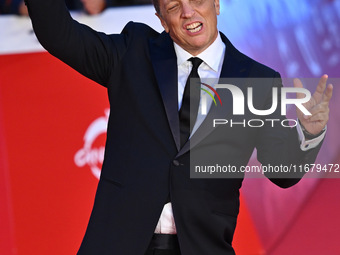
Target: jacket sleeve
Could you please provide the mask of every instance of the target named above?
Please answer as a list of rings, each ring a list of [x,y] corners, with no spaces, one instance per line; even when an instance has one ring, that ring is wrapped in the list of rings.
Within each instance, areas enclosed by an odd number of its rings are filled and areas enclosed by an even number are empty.
[[[272,86],[278,88],[278,105],[277,109],[268,119],[276,120],[276,126],[268,125],[261,129],[257,138],[257,157],[263,166],[269,171],[264,174],[274,183],[283,188],[289,187],[297,183],[304,175],[306,167],[314,162],[321,147],[322,142],[314,148],[306,151],[302,151],[296,127],[287,127],[286,116],[282,116],[280,111],[281,101],[281,94],[282,82],[279,72],[275,75]],[[270,108],[272,101],[272,97],[268,95],[266,100],[265,109]],[[282,125],[282,121],[285,121],[286,128]]]
[[[25,0],[35,33],[39,41],[44,48],[53,55],[67,64],[85,76],[97,82],[102,85],[106,86],[111,72],[117,64],[126,50],[128,34],[107,35],[103,33],[97,32],[85,25],[79,23],[72,19],[66,6],[63,0]]]

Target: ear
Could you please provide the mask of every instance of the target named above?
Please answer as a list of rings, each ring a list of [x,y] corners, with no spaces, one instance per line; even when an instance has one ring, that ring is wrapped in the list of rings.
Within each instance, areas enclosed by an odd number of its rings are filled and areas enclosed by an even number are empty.
[[[159,19],[161,23],[161,24],[163,27],[165,31],[165,32],[169,33],[169,28],[166,23],[166,22],[162,16],[160,14],[156,13],[155,14]]]
[[[220,5],[219,0],[214,0],[215,10],[217,15],[221,14],[220,13]]]

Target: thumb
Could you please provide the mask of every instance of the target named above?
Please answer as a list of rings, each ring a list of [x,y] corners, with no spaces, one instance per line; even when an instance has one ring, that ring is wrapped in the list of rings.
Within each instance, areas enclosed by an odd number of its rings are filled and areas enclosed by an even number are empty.
[[[293,80],[294,89],[295,88],[303,88],[303,85],[300,79],[296,78]],[[300,99],[305,97],[305,94],[303,93],[295,93],[297,94],[297,98]]]

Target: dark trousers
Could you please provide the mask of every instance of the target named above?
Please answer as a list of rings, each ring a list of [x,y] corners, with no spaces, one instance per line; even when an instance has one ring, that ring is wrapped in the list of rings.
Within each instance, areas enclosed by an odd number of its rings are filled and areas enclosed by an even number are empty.
[[[158,234],[154,234],[154,235],[146,252],[145,255],[181,255],[178,241],[177,236],[178,235]]]

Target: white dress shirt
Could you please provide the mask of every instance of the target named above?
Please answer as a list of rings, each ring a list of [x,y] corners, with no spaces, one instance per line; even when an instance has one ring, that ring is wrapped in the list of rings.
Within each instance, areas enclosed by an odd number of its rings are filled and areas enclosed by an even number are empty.
[[[219,33],[218,36],[214,42],[205,50],[201,53],[194,57],[197,57],[203,60],[202,64],[198,67],[198,73],[200,77],[211,78],[212,83],[213,83],[214,79],[216,84],[221,73],[225,52],[225,45],[222,41]],[[192,67],[192,62],[187,60],[194,56],[193,56],[178,45],[174,42],[174,46],[177,58],[178,74],[178,111],[182,104],[182,100],[187,79],[191,71]],[[176,229],[172,211],[171,203],[167,203],[164,207],[154,233],[171,234],[176,234]],[[199,114],[198,116],[190,137],[197,129],[203,121],[205,116]],[[213,86],[214,84],[208,84]],[[209,101],[208,104],[209,107]]]
[[[202,63],[197,70],[200,77],[209,78],[208,82],[210,86],[214,87],[218,82],[220,76],[225,55],[225,45],[222,40],[219,33],[214,42],[204,51],[196,56],[204,61]],[[178,74],[178,111],[182,104],[182,100],[187,79],[191,71],[192,67],[192,62],[187,60],[193,56],[174,42],[174,46],[177,58]],[[155,230],[154,233],[171,234],[176,234],[176,228],[172,210],[171,201],[170,203],[165,204]],[[300,125],[298,123],[297,127],[300,143],[301,143],[300,148],[305,151],[316,147],[321,142],[324,137],[326,132],[314,139],[310,140],[306,140]],[[190,137],[192,136],[204,120],[206,116],[201,114],[199,109],[196,122],[191,133]],[[207,102],[208,112],[212,103],[212,99],[207,96]],[[207,92],[201,91],[201,95]]]

